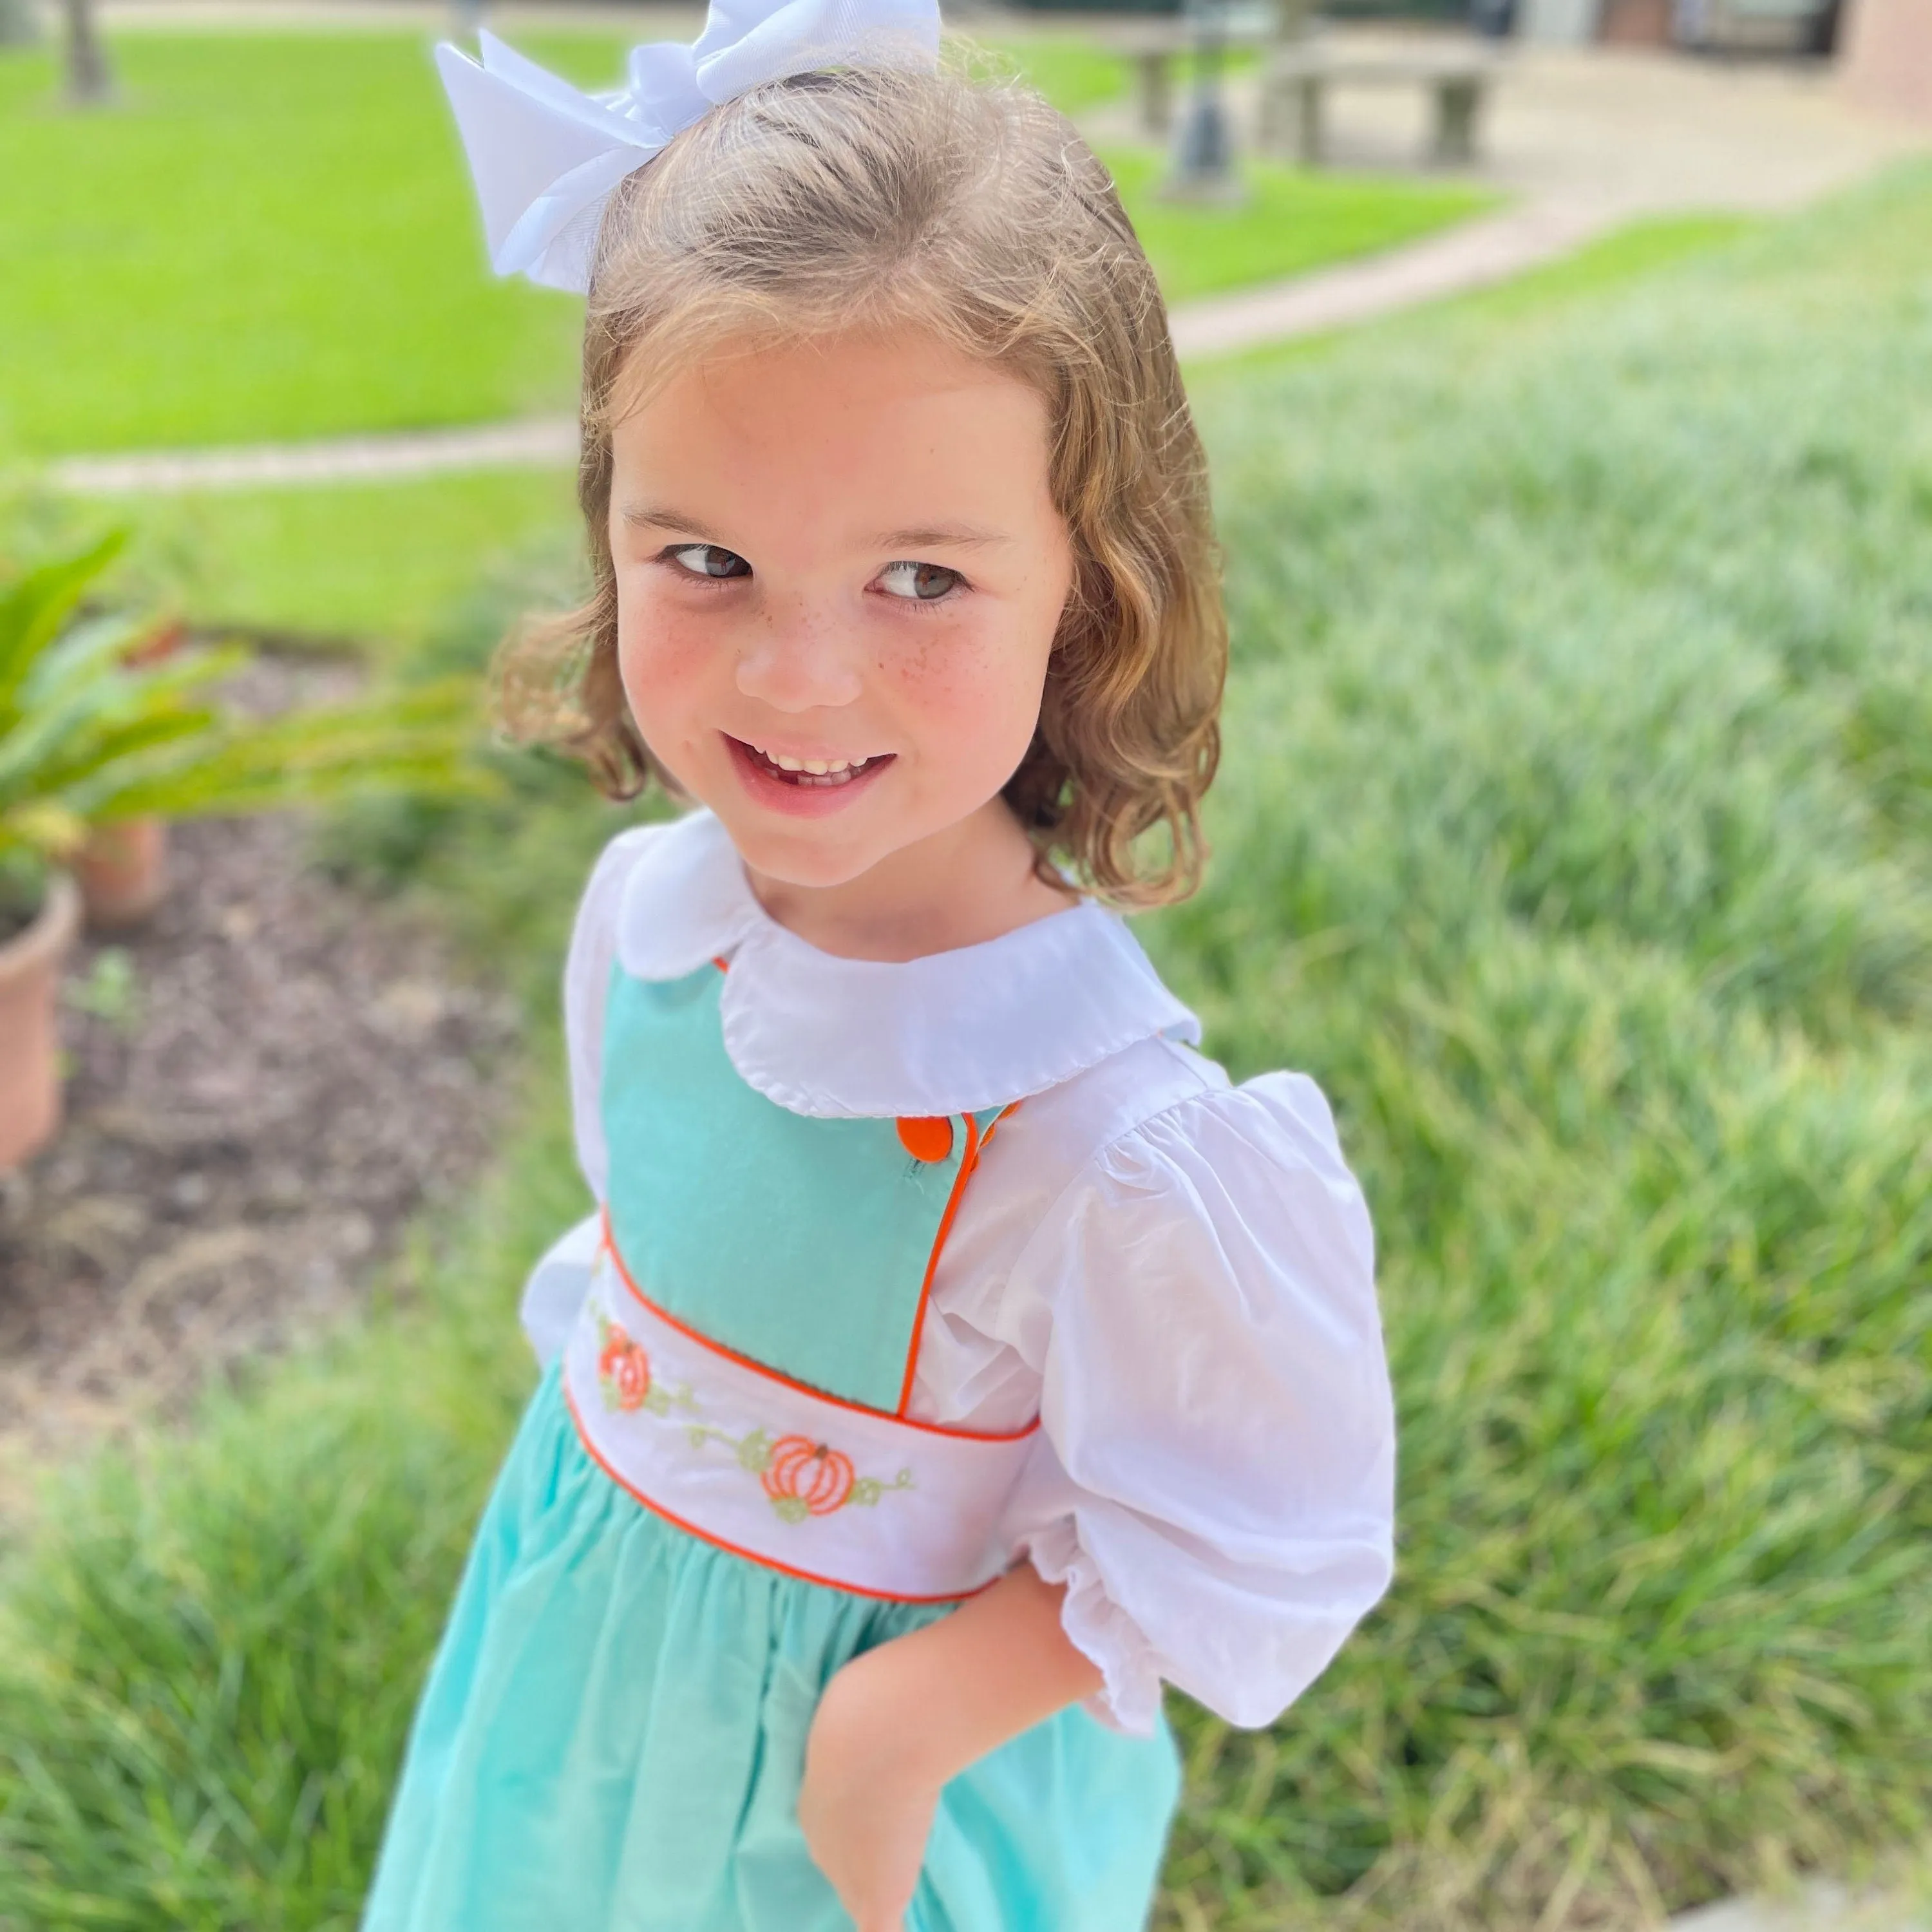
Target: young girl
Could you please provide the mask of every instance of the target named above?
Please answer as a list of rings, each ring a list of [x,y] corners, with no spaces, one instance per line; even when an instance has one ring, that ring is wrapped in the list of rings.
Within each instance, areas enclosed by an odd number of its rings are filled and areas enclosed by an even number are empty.
[[[1231,1087],[1114,910],[1177,898],[1197,874],[1196,808],[1214,766],[1225,646],[1203,469],[1154,283],[1103,170],[1067,124],[1032,96],[938,72],[936,18],[913,0],[812,0],[753,14],[740,2],[692,47],[640,48],[625,95],[592,102],[485,38],[484,68],[442,51],[499,266],[588,292],[580,478],[596,590],[556,652],[512,663],[510,712],[569,737],[620,796],[656,775],[688,813],[616,837],[592,874],[572,938],[565,991],[578,1143],[597,1211],[539,1264],[524,1310],[546,1370],[489,1505],[417,1718],[365,1924],[368,1932],[1127,1932],[1145,1924],[1178,1783],[1163,1680],[1242,1726],[1269,1723],[1320,1672],[1390,1575],[1392,1433],[1365,1210],[1316,1088],[1290,1074]]]

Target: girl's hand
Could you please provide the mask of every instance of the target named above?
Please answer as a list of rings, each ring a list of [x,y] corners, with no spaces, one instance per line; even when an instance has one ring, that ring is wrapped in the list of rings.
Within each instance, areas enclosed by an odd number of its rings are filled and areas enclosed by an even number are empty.
[[[1101,1685],[1100,1672],[1064,1636],[1060,1616],[1064,1588],[1046,1584],[1024,1562],[947,1616],[860,1655],[835,1674],[821,1698],[808,1736],[798,1813],[809,1850],[862,1932],[903,1932],[942,1786],[992,1749]]]
[[[855,1660],[835,1676],[822,1696],[809,1733],[797,1812],[808,1850],[860,1932],[902,1932],[922,1865],[940,1785],[908,1754],[906,1712],[892,1695],[892,1671],[866,1668],[880,1652]]]

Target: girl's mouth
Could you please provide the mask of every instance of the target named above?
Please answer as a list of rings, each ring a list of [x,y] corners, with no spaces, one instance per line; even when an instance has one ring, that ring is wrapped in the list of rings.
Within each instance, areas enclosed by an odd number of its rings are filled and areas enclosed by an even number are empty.
[[[894,753],[872,754],[854,759],[806,759],[776,752],[726,735],[736,764],[755,794],[794,809],[842,803],[894,762]]]
[[[764,764],[766,774],[782,782],[808,788],[838,787],[850,782],[880,758],[874,757],[835,760],[802,760],[747,744],[745,748]]]

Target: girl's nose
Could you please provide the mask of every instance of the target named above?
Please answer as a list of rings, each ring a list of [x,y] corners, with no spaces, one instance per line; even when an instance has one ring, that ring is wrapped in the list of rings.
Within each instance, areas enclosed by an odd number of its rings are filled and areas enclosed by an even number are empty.
[[[784,712],[850,704],[860,696],[863,682],[852,645],[840,635],[841,626],[823,614],[796,608],[790,611],[770,610],[740,650],[735,678],[740,692]]]

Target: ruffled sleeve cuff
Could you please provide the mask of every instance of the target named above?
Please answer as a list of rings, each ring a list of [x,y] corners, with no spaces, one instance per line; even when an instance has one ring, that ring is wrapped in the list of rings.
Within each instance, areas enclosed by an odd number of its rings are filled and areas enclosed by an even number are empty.
[[[525,1334],[541,1366],[546,1370],[561,1352],[572,1331],[587,1292],[602,1239],[601,1216],[594,1214],[570,1228],[544,1253],[527,1276],[520,1306],[520,1317]]]
[[[1138,1736],[1150,1736],[1155,1729],[1161,1702],[1162,1677],[1155,1653],[1132,1620],[1108,1595],[1094,1562],[1082,1550],[1071,1521],[1062,1519],[1020,1538],[1016,1555],[1029,1560],[1045,1582],[1066,1586],[1060,1618],[1067,1639],[1102,1672],[1102,1688],[1085,1702],[1090,1712],[1108,1728]]]
[[[1094,1714],[1116,1728],[1142,1733],[1154,1727],[1163,1679],[1240,1726],[1270,1724],[1318,1676],[1392,1576],[1394,1438],[1366,1211],[1337,1148],[1326,1102],[1305,1078],[1277,1076],[1183,1102],[1109,1145],[1063,1195],[1018,1263],[1007,1293],[1040,1299],[1052,1310],[1038,1441],[1009,1512],[1007,1547],[1066,1589],[1063,1627],[1103,1676]]]

